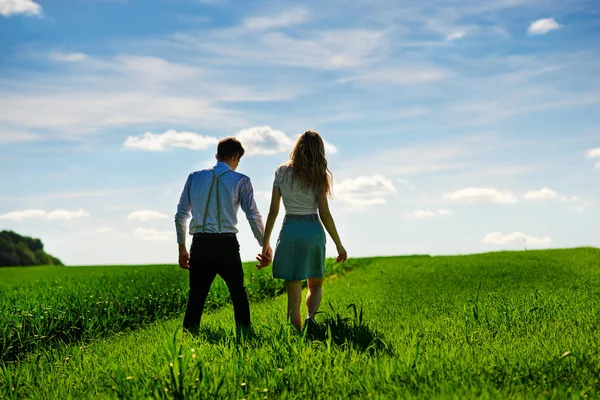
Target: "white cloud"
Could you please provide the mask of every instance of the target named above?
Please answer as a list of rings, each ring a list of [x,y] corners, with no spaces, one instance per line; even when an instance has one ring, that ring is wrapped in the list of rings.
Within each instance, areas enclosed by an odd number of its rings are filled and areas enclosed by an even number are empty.
[[[546,18],[544,19],[540,19],[531,23],[528,29],[528,33],[536,35],[542,35],[554,30],[558,29],[563,26],[559,24],[552,18]]]
[[[534,166],[528,166],[524,165],[522,166],[504,166],[492,167],[485,170],[485,173],[491,175],[508,176],[512,176],[528,174],[542,170],[542,167]]]
[[[452,193],[444,193],[442,198],[454,201],[477,202],[482,202],[500,204],[512,204],[518,202],[518,198],[510,191],[499,191],[493,188],[465,188]]]
[[[304,23],[309,19],[309,13],[306,9],[300,8],[295,8],[277,15],[268,17],[252,17],[245,20],[243,26],[250,30],[266,30],[274,28],[283,28]]]
[[[106,67],[123,73],[132,79],[142,79],[149,84],[164,83],[172,83],[176,81],[185,81],[188,85],[190,80],[195,80],[202,75],[204,71],[200,68],[196,66],[190,66],[169,61],[159,57],[130,55],[131,54],[119,54],[115,59],[113,63],[108,63]]]
[[[82,53],[69,53],[55,52],[51,52],[49,55],[50,59],[61,62],[76,62],[85,61],[88,57],[86,54]]]
[[[417,210],[405,215],[406,218],[415,219],[426,219],[435,217],[437,215],[436,212],[429,210]]]
[[[13,130],[0,130],[0,143],[12,143],[27,142],[37,140],[41,137],[36,134],[25,131]]]
[[[139,227],[139,228],[134,229],[132,233],[137,237],[143,240],[150,241],[167,241],[171,239],[172,235],[172,231],[160,231],[150,228],[143,228]]]
[[[564,202],[573,202],[581,200],[581,198],[580,196],[576,196],[562,195],[561,197],[560,195],[559,201]]]
[[[600,148],[591,148],[593,149],[589,149],[586,153],[586,156],[589,158],[595,158],[600,157]]]
[[[452,215],[453,211],[447,209],[429,210],[424,209],[420,209],[407,214],[405,214],[405,218],[412,219],[428,219],[433,218],[437,216],[445,216]]]
[[[336,191],[341,194],[349,194],[357,196],[378,196],[391,194],[397,192],[392,181],[380,175],[374,175],[372,176],[362,176],[352,179],[346,179],[337,184]]]
[[[163,151],[169,148],[173,148],[177,147],[198,150],[202,150],[218,143],[218,139],[214,137],[204,136],[190,132],[178,132],[173,130],[169,130],[161,134],[155,134],[151,132],[146,132],[141,136],[129,136],[124,143],[125,148],[145,150],[148,151]]]
[[[204,127],[237,128],[246,124],[235,111],[229,111],[214,107],[212,99],[173,94],[165,91],[157,93],[134,81],[135,77],[110,80],[91,75],[93,78],[83,76],[91,81],[87,89],[62,85],[57,85],[49,88],[40,83],[38,92],[30,92],[24,89],[0,97],[0,125],[32,130],[36,129],[51,130],[67,137],[80,137],[108,126],[125,126],[139,124],[147,125],[160,123],[193,124],[200,124]],[[99,82],[108,86],[101,89]]]
[[[461,38],[465,36],[468,33],[465,31],[457,31],[447,35],[445,38],[448,41],[456,40]]]
[[[208,159],[203,161],[196,164],[198,166],[194,168],[197,170],[204,169],[209,169],[216,165],[217,160],[213,157],[212,159]]]
[[[374,175],[372,176],[360,176],[356,178],[343,180],[336,185],[334,183],[334,195],[347,206],[351,208],[363,208],[374,205],[386,204],[385,196],[395,193],[397,193],[392,181],[385,177],[380,175]]]
[[[229,65],[239,65],[243,62],[244,68],[256,66],[276,65],[300,67],[315,70],[343,69],[369,65],[383,59],[388,45],[389,30],[351,29],[306,29],[291,35],[276,31],[255,31],[242,26],[225,31],[216,31],[199,34],[179,34],[174,38],[176,46],[185,48],[189,51],[208,53],[214,59]]]
[[[271,199],[272,193],[271,191],[267,191],[257,190],[255,191],[254,192],[254,196],[257,198],[261,198],[268,201],[269,200]]]
[[[600,148],[594,148],[587,150],[586,155],[587,158],[600,158]],[[595,162],[594,167],[595,165],[595,169],[600,170],[600,162]]]
[[[293,139],[292,139],[282,131],[276,130],[268,126],[258,126],[241,130],[236,135],[237,139],[241,142],[248,155],[272,155],[292,150],[295,143]]]
[[[410,189],[411,192],[415,192],[416,191],[416,187],[410,182],[407,180],[402,178],[398,178],[397,181],[409,189]]]
[[[158,219],[167,219],[168,215],[157,211],[149,210],[139,210],[129,214],[126,218],[133,220],[142,221],[140,222]]]
[[[32,15],[40,15],[42,10],[39,4],[31,0],[0,0],[0,14],[6,17],[13,15],[19,14]]]
[[[56,210],[49,212],[46,218],[49,220],[69,220],[81,218],[90,216],[90,214],[84,210],[80,209],[75,211],[61,210]]]
[[[344,196],[337,196],[337,200],[338,199],[343,202],[345,206],[351,209],[355,210],[369,208],[367,207],[378,205],[382,205],[387,203],[386,199],[377,197],[375,198],[367,198]]]
[[[327,154],[334,154],[338,152],[337,147],[328,142],[324,140],[323,140],[326,153]]]
[[[0,215],[0,219],[19,221],[26,219],[44,219],[53,221],[60,220],[69,220],[86,217],[90,215],[89,213],[82,209],[74,211],[62,210],[54,210],[49,212],[39,209],[28,209],[30,210],[15,211]]]
[[[296,97],[298,91],[287,85],[278,85],[276,90],[256,79],[246,79],[250,72],[230,73],[218,68],[199,67],[198,63],[190,64],[173,62],[159,57],[135,56],[121,53],[114,57],[90,58],[85,62],[70,62],[68,68],[58,64],[54,72],[39,73],[35,68],[25,69],[27,79],[20,79],[0,87],[0,125],[15,130],[35,132],[40,129],[46,135],[64,138],[79,138],[108,126],[124,127],[134,125],[148,126],[171,124],[236,130],[248,125],[247,114],[237,109],[226,109],[222,101],[224,97],[233,97],[237,101],[262,101]],[[76,59],[82,57],[61,55],[57,58]]]
[[[287,36],[280,33],[273,33],[264,37],[260,46],[253,46],[258,53],[250,58],[259,56],[262,63],[271,63],[318,69],[343,69],[368,65],[381,58],[380,52],[385,50],[386,32],[382,31],[354,29],[333,29],[324,31],[317,31],[302,38]]]
[[[449,108],[450,110],[469,113],[473,118],[465,119],[465,125],[478,125],[487,124],[521,114],[525,114],[554,109],[568,108],[584,106],[598,103],[599,100],[597,95],[593,94],[582,93],[577,96],[572,96],[560,98],[554,97],[549,94],[544,97],[539,97],[542,91],[538,88],[515,91],[508,96],[499,100],[477,99],[471,100],[467,103],[451,106]],[[493,96],[499,98],[498,93]],[[495,75],[493,79],[499,80]],[[510,85],[518,87],[520,85]]]
[[[523,198],[527,200],[547,200],[556,198],[558,196],[557,192],[546,187],[544,187],[539,190],[533,190],[526,192]]]
[[[551,244],[552,241],[551,238],[545,236],[541,237],[528,236],[521,232],[515,232],[508,234],[504,234],[497,232],[491,232],[486,235],[482,240],[482,242],[487,244],[504,245],[511,245],[534,246],[545,246]]]
[[[7,213],[0,215],[0,220],[4,220],[21,221],[25,219],[36,218],[41,218],[46,216],[47,212],[43,210],[35,209],[28,209],[30,210],[15,211]]]
[[[582,214],[585,210],[587,208],[595,205],[595,203],[591,202],[584,202],[584,203],[578,206],[573,208],[573,210],[577,213]]]
[[[430,145],[422,144],[397,148],[384,149],[378,152],[345,160],[343,160],[343,171],[346,176],[358,175],[374,173],[385,170],[387,175],[413,175],[465,168],[472,164],[470,158],[474,150],[467,146],[456,145],[456,140],[452,143],[448,142]]]
[[[446,77],[446,73],[439,69],[431,67],[421,66],[416,66],[413,68],[395,68],[370,71],[358,76],[339,79],[337,83],[357,82],[361,81],[379,83],[383,83],[401,85],[410,85],[431,82],[440,80]]]
[[[293,139],[285,133],[281,131],[273,129],[268,126],[258,126],[241,130],[236,134],[236,138],[241,142],[248,155],[272,155],[292,151],[297,139]],[[325,149],[327,154],[333,154],[337,152],[337,148],[333,145],[324,140]]]
[[[73,235],[78,236],[85,236],[104,235],[113,234],[113,235],[117,233],[117,230],[113,228],[106,226],[102,226],[102,227],[86,230],[75,233],[72,233]]]

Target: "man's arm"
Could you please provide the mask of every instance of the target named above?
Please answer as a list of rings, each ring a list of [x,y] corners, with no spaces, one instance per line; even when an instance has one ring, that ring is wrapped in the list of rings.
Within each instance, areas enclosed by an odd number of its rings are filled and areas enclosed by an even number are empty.
[[[175,221],[179,254],[179,264],[181,268],[188,269],[189,267],[189,254],[186,247],[186,236],[188,225],[188,221],[191,215],[191,209],[190,190],[192,175],[191,173],[188,177],[181,195],[175,216]]]
[[[261,215],[258,210],[253,195],[253,189],[249,177],[244,177],[241,183],[240,190],[240,204],[242,209],[246,215],[254,235],[258,242],[260,247],[263,247],[264,241],[264,227]]]

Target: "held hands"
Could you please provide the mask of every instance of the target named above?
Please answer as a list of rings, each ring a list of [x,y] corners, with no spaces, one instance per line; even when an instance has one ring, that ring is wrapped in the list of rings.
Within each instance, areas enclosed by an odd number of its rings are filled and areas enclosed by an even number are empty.
[[[269,266],[272,260],[273,256],[273,252],[271,247],[268,244],[263,247],[263,249],[262,253],[257,255],[256,259],[260,263],[255,265],[259,270],[268,266]]]
[[[337,245],[338,256],[336,260],[336,262],[341,263],[345,262],[347,259],[347,253],[345,249],[342,245],[338,246]]]

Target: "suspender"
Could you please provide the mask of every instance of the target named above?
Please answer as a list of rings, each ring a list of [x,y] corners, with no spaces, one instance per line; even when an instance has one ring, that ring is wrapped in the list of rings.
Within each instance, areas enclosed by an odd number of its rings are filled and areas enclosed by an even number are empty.
[[[224,175],[229,172],[232,172],[232,170],[227,170],[220,175],[217,175],[213,168],[211,171],[213,176],[212,179],[208,195],[203,218],[202,229],[201,227],[203,233],[205,229],[208,210],[211,199],[212,191],[216,181],[216,195],[217,207],[218,229],[218,233],[221,233],[221,227],[220,206],[219,189],[220,177]]]

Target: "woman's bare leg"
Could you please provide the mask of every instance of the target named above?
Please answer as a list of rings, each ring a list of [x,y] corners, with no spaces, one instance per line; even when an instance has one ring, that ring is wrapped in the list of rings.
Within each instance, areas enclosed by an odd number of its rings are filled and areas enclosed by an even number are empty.
[[[306,303],[308,315],[308,317],[313,318],[315,317],[318,311],[322,297],[322,290],[323,278],[308,278],[308,291],[306,299]]]
[[[287,281],[285,282],[288,298],[288,305],[287,316],[293,326],[294,326],[299,330],[301,330],[301,324],[302,322],[300,313],[300,309],[302,298],[302,284],[300,280],[294,280],[292,281]]]

